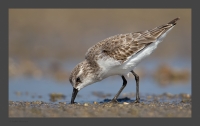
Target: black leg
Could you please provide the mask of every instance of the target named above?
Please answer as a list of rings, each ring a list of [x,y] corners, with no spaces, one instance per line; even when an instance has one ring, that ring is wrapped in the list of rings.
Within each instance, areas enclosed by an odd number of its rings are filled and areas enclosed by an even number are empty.
[[[123,81],[123,85],[122,86],[118,92],[112,100],[111,102],[117,102],[117,99],[120,94],[125,87],[127,83],[127,82],[124,76],[122,76]]]
[[[136,84],[136,101],[134,102],[139,103],[140,102],[139,91],[139,77],[132,69],[131,73],[135,76]]]
[[[74,104],[74,101],[78,92],[78,89],[74,88],[73,87],[73,91],[71,99],[71,104]]]

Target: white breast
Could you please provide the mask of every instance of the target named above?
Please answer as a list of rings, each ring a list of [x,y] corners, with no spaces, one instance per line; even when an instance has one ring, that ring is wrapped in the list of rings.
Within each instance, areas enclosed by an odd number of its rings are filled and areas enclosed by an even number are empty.
[[[100,71],[101,73],[100,72],[101,78],[102,79],[103,79],[109,76],[115,75],[120,72],[114,70],[118,70],[118,67],[121,66],[121,63],[118,61],[112,58],[108,57],[103,57],[102,59],[98,59],[97,62],[99,65],[102,71]]]

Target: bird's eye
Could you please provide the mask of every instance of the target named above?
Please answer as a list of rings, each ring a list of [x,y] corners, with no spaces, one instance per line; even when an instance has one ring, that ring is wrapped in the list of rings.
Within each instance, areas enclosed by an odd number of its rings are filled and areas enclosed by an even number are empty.
[[[107,53],[107,50],[102,50],[103,53]]]
[[[76,82],[82,83],[81,82],[81,81],[79,77],[77,77]]]

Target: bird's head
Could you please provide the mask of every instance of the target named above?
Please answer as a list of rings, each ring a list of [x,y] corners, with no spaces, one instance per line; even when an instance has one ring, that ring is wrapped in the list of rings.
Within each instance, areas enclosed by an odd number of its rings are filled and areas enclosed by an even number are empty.
[[[74,103],[74,100],[79,90],[80,90],[86,86],[91,84],[97,81],[95,79],[95,74],[93,72],[94,70],[89,63],[86,60],[82,62],[77,65],[72,71],[70,75],[69,80],[71,84],[73,87],[73,91],[72,96],[71,103]]]

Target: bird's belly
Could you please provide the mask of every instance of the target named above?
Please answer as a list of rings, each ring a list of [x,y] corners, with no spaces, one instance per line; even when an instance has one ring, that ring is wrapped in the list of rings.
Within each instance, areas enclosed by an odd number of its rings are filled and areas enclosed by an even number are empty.
[[[126,61],[122,66],[121,65],[122,69],[127,69],[131,71],[132,70],[133,70],[138,63],[147,56],[151,54],[157,47],[158,44],[163,41],[163,39],[166,35],[173,27],[171,28],[162,35],[154,42],[144,49],[135,55],[131,56],[128,61]]]
[[[130,73],[129,69],[122,69],[122,67],[118,66],[116,67],[114,67],[114,68],[107,71],[106,76],[109,77],[107,76],[120,75],[124,75],[128,73],[129,71]]]
[[[138,63],[147,56],[151,54],[153,51],[154,50],[156,49],[157,45],[160,41],[156,41],[158,42],[153,43],[135,55],[131,56],[126,62],[122,64],[118,64],[118,62],[112,60],[108,61],[110,60],[102,61],[101,63],[102,69],[103,67],[103,73],[102,71],[103,78],[104,78],[115,75],[124,75],[128,74],[131,70],[133,70]],[[108,65],[109,64],[111,65]],[[114,64],[116,65],[113,65]]]

